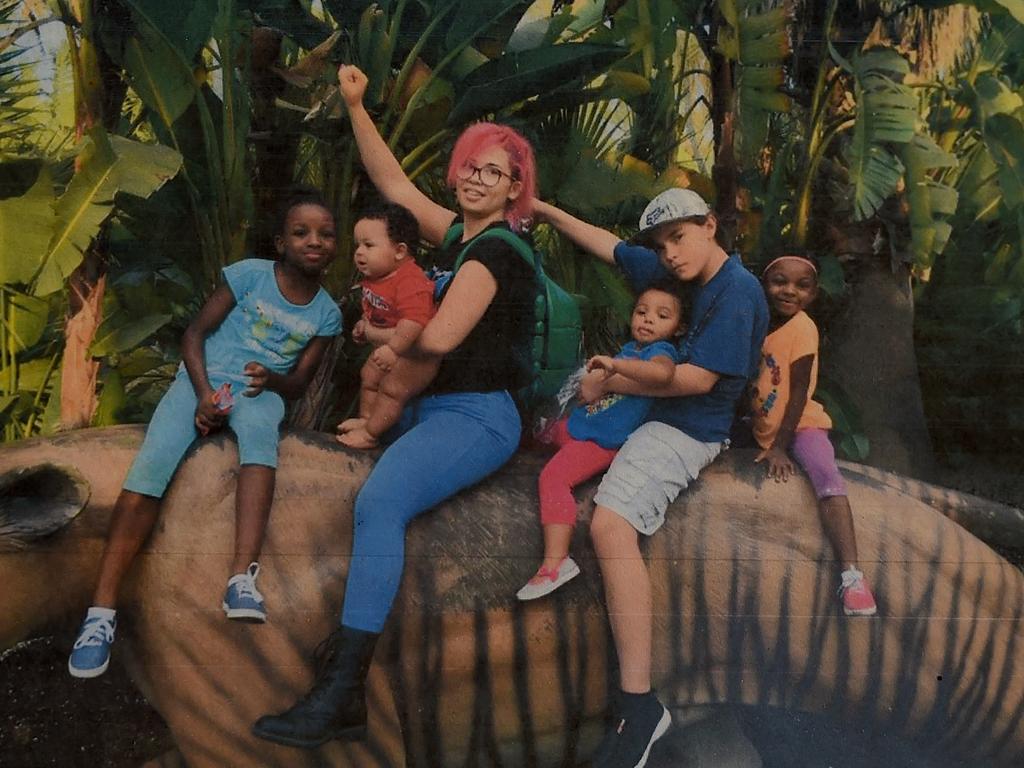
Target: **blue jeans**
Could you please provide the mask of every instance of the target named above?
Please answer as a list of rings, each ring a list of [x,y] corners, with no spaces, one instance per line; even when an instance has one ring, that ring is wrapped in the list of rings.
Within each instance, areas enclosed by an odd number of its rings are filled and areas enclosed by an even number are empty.
[[[360,491],[355,504],[353,546],[341,624],[370,632],[381,632],[399,586],[403,571],[406,526],[416,517],[461,490],[487,477],[510,459],[518,446],[521,428],[519,415],[508,392],[456,393],[421,398],[408,405],[397,428],[402,435],[384,452]]]

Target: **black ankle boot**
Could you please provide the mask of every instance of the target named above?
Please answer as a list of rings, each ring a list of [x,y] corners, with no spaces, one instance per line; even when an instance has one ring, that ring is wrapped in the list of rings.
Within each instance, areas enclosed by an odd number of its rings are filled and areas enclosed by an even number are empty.
[[[258,737],[284,745],[306,748],[313,748],[331,740],[361,740],[365,738],[367,720],[364,685],[370,663],[379,634],[342,626],[327,637],[326,658],[309,693],[287,711],[279,715],[261,717],[254,725],[252,731]]]

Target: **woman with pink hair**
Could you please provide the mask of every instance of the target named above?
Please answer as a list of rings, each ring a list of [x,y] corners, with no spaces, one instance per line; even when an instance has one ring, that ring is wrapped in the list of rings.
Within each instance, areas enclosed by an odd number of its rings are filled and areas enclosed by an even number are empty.
[[[452,225],[461,225],[461,236],[452,239],[439,255],[439,265],[450,270],[461,255],[461,265],[448,281],[438,280],[439,307],[414,344],[413,354],[440,358],[439,372],[423,393],[406,406],[395,430],[399,435],[384,452],[356,498],[353,547],[340,626],[331,634],[329,656],[309,693],[282,715],[261,717],[252,730],[257,736],[285,745],[312,748],[334,739],[363,739],[366,729],[365,678],[375,645],[393,602],[403,572],[405,528],[412,519],[500,468],[514,453],[520,438],[521,420],[510,393],[525,385],[536,283],[533,268],[501,237],[487,236],[488,230],[500,228],[520,233],[532,214],[536,175],[531,145],[511,127],[482,122],[467,129],[456,142],[447,174],[460,214],[431,200],[414,186],[379,134],[362,101],[368,78],[354,66],[341,66],[338,78],[362,161],[373,183],[387,200],[404,206],[416,216],[423,239],[440,246]],[[366,329],[367,341],[385,345],[389,339],[372,337],[379,329]]]

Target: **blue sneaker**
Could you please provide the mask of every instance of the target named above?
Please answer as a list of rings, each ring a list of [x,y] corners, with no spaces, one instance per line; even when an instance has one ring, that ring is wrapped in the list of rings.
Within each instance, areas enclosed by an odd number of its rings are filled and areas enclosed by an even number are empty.
[[[258,563],[252,562],[245,572],[233,576],[229,579],[222,606],[227,618],[256,623],[264,623],[267,619],[263,596],[256,587],[255,582],[260,570]]]
[[[71,675],[78,678],[94,678],[104,673],[109,665],[111,645],[114,639],[116,624],[115,618],[88,614],[79,631],[68,661],[68,668]]]

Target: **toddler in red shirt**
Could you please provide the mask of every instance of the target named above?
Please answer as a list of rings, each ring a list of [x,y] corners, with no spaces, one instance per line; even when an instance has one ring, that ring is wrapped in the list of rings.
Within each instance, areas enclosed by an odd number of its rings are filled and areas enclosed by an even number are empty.
[[[355,266],[364,278],[360,284],[362,292],[362,317],[353,328],[353,340],[373,344],[375,348],[361,370],[359,417],[338,425],[338,441],[352,448],[370,448],[376,446],[378,438],[397,421],[406,402],[422,390],[436,375],[439,359],[416,356],[410,352],[424,327],[434,315],[434,284],[419,267],[414,258],[419,236],[417,221],[410,211],[401,205],[388,203],[362,214],[354,226]]]

